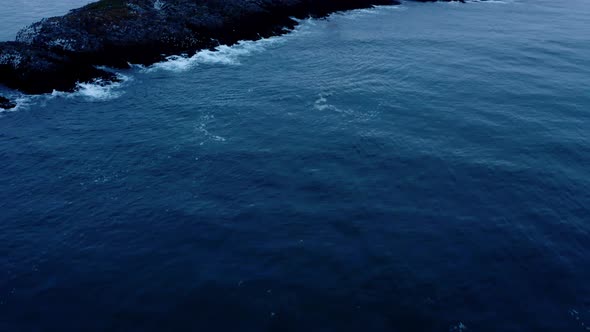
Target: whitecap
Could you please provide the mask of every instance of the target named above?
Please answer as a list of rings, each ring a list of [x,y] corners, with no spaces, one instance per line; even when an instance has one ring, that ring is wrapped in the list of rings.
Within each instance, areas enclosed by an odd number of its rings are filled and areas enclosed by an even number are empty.
[[[254,54],[263,52],[270,46],[279,43],[282,39],[278,36],[252,41],[240,41],[234,45],[230,46],[226,45],[221,45],[212,50],[203,50],[198,52],[192,56],[182,55],[175,55],[167,57],[165,61],[156,63],[144,69],[149,72],[156,70],[164,70],[178,72],[183,72],[202,64],[215,65],[240,65],[241,58]]]
[[[0,114],[27,109],[34,105],[39,106],[43,106],[49,101],[56,98],[64,98],[68,99],[81,98],[86,101],[94,102],[111,100],[118,98],[124,94],[124,90],[121,86],[133,79],[126,75],[120,73],[116,73],[117,81],[113,82],[100,79],[85,83],[77,83],[74,91],[70,92],[60,91],[54,90],[53,92],[39,95],[31,95],[19,94],[15,92],[5,95],[11,100],[15,100],[16,107],[9,109],[0,109]]]
[[[32,97],[25,95],[20,95],[18,96],[8,96],[8,99],[13,100],[16,105],[15,107],[8,109],[4,109],[0,108],[0,116],[2,113],[15,112],[24,109],[28,107],[32,101]]]
[[[341,12],[337,12],[330,15],[330,17],[337,16],[345,19],[354,20],[365,17],[369,15],[375,15],[383,13],[386,10],[403,10],[407,9],[406,7],[400,4],[401,5],[396,5],[376,6],[369,8],[358,9],[345,11]]]
[[[77,83],[74,92],[53,91],[50,95],[51,97],[74,98],[81,97],[89,101],[104,101],[119,98],[125,91],[120,87],[125,83],[132,79],[131,78],[120,73],[116,73],[118,81],[107,81],[100,79],[94,80],[93,82],[81,83]]]
[[[133,65],[135,67],[143,71],[148,72],[163,70],[177,72],[184,72],[200,65],[223,65],[236,66],[241,65],[241,60],[246,57],[261,53],[277,45],[281,45],[290,37],[301,34],[307,27],[315,24],[312,19],[300,19],[293,18],[297,23],[294,29],[285,29],[286,34],[257,40],[242,40],[231,46],[225,45],[220,45],[211,50],[202,50],[191,56],[185,54],[168,56],[165,60],[146,67]]]

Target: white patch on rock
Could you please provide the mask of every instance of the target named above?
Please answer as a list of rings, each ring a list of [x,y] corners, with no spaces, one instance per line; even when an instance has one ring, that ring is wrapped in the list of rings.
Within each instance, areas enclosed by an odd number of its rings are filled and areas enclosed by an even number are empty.
[[[135,13],[139,13],[144,11],[141,7],[135,4],[131,3],[127,3],[127,7]]]
[[[16,53],[0,53],[0,64],[5,65],[10,65],[15,69],[19,67],[22,61],[22,57],[20,54]]]
[[[461,322],[459,322],[459,323],[450,327],[449,332],[463,332],[468,330],[466,326]]]
[[[60,38],[58,39],[52,40],[47,43],[47,46],[60,48],[67,51],[74,51],[74,47],[72,45],[75,41],[71,39],[66,39]]]
[[[159,10],[161,10],[165,7],[166,3],[162,0],[155,0],[153,5],[154,9]]]
[[[33,24],[24,28],[18,32],[16,39],[16,41],[25,43],[30,44],[32,44],[34,39],[39,33],[43,21],[41,21],[41,22]]]

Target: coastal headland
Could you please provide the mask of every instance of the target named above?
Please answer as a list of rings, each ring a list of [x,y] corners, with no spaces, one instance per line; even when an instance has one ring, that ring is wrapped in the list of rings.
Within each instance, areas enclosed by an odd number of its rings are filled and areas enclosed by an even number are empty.
[[[131,64],[149,65],[164,60],[168,55],[191,54],[200,50],[213,48],[219,45],[231,45],[241,40],[254,40],[286,33],[297,25],[297,20],[309,17],[318,18],[324,17],[334,12],[355,9],[368,8],[378,5],[397,5],[399,0],[101,0],[69,12],[63,16],[44,19],[21,30],[14,41],[0,43],[0,85],[29,94],[40,94],[55,91],[72,91],[78,82],[90,82],[98,80],[105,82],[117,80],[116,75],[100,67],[127,68]],[[0,107],[14,105],[6,101]]]

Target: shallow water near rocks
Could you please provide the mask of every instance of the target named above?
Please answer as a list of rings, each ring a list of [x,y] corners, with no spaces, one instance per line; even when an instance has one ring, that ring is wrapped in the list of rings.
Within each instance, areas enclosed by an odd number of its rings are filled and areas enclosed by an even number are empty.
[[[125,80],[114,86],[83,85],[78,93],[19,98],[19,109],[0,115],[0,331],[431,331],[586,331],[590,325],[590,112],[590,42],[590,2],[578,0],[568,2],[517,0],[455,4],[413,4],[336,14],[325,20],[304,20],[293,34],[172,59],[147,68],[137,67],[120,73]],[[2,20],[0,28],[19,30]]]

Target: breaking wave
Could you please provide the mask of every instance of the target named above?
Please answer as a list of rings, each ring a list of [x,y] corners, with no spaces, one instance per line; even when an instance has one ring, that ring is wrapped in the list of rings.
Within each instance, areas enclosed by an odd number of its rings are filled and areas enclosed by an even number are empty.
[[[246,57],[263,52],[274,46],[284,43],[289,37],[301,32],[305,29],[306,25],[311,24],[311,19],[296,20],[298,24],[295,28],[284,35],[274,36],[253,41],[247,40],[240,41],[233,45],[221,45],[211,50],[203,50],[198,52],[191,56],[187,55],[175,55],[167,57],[165,61],[159,62],[147,67],[143,67],[144,71],[149,72],[163,70],[178,72],[184,72],[200,65],[241,65],[241,60]]]
[[[180,72],[188,70],[202,64],[221,65],[240,65],[240,59],[246,56],[264,51],[268,47],[280,41],[280,37],[272,37],[255,41],[241,41],[232,46],[222,45],[217,47],[213,50],[205,50],[197,52],[194,56],[179,55],[169,56],[165,61],[154,64],[144,69],[149,72],[159,70],[166,70]]]
[[[51,97],[72,98],[83,98],[89,101],[102,101],[115,99],[124,94],[124,90],[120,88],[122,85],[131,80],[131,77],[120,73],[116,73],[118,81],[115,82],[107,81],[100,79],[87,83],[77,83],[77,86],[74,92],[53,91],[50,95]]]

